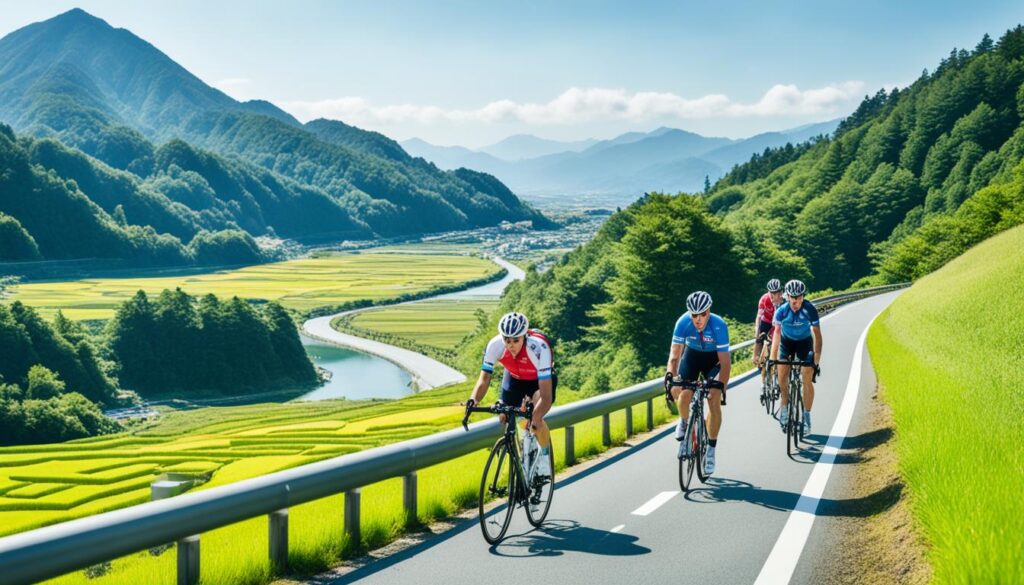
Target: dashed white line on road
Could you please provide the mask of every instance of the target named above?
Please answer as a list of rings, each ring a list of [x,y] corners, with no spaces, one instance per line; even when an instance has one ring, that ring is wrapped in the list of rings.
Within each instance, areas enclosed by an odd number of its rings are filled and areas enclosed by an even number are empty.
[[[650,514],[680,492],[678,491],[670,491],[662,492],[651,499],[643,505],[632,512],[632,515],[642,516],[646,516]]]
[[[622,530],[625,526],[624,524],[621,524],[611,529],[610,533],[617,533]]]

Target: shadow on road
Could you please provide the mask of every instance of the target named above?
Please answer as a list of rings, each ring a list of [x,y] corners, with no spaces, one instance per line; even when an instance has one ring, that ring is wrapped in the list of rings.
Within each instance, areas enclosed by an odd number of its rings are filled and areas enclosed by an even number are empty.
[[[797,509],[820,516],[851,517],[868,517],[889,509],[898,501],[902,492],[902,485],[898,483],[891,483],[867,496],[841,500],[808,498],[801,502],[799,493],[764,488],[739,480],[711,477],[704,487],[692,490],[684,496],[687,500],[698,503],[706,503],[745,502],[778,511],[789,512]]]
[[[561,556],[567,552],[576,552],[607,556],[634,556],[651,553],[650,549],[636,544],[638,537],[629,534],[619,533],[583,526],[577,522],[569,520],[552,520],[545,523],[539,528],[520,535],[510,536],[500,543],[491,547],[492,554],[505,557],[521,557],[525,558],[542,556],[547,557]]]

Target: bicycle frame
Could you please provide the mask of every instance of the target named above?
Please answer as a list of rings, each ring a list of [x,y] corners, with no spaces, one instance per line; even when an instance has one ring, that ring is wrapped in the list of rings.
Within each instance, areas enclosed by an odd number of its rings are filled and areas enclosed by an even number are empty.
[[[532,401],[523,407],[515,407],[499,402],[489,407],[472,407],[468,409],[466,416],[462,422],[465,429],[468,430],[468,417],[470,412],[481,412],[506,416],[504,436],[511,459],[516,462],[517,484],[517,499],[525,499],[525,495],[522,491],[532,484],[539,458],[531,462],[528,469],[526,465],[520,447],[520,438],[517,425],[517,418],[522,418],[529,422],[533,414],[533,406]],[[525,435],[535,436],[528,423],[524,431]]]

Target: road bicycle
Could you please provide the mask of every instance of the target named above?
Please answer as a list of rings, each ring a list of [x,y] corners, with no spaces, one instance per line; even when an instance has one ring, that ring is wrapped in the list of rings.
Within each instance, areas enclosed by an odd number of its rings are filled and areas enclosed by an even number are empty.
[[[501,541],[508,529],[513,513],[517,507],[522,506],[531,525],[538,527],[543,523],[549,511],[554,489],[554,470],[553,449],[548,449],[549,467],[552,471],[552,477],[539,477],[536,472],[540,456],[544,458],[530,424],[525,425],[522,441],[519,440],[516,418],[522,418],[529,422],[533,413],[533,404],[529,403],[524,407],[516,407],[499,402],[489,407],[468,406],[462,424],[468,430],[468,416],[474,412],[484,412],[506,416],[504,435],[499,438],[491,449],[482,474],[479,495],[479,507],[481,528],[485,539],[491,545]],[[493,499],[506,500],[506,504],[487,513],[484,506]]]
[[[814,363],[805,361],[779,360],[768,360],[771,366],[786,365],[791,366],[789,374],[789,400],[787,406],[788,420],[785,426],[787,455],[792,456],[800,452],[800,443],[804,438],[803,412],[804,407],[801,368],[815,368],[815,380],[818,370]]]
[[[760,368],[764,368],[764,372],[761,378],[761,393],[759,399],[761,403],[765,408],[768,415],[774,418],[776,416],[775,411],[775,406],[780,396],[780,387],[778,382],[777,369],[770,359],[768,359],[770,351],[770,341],[766,339],[763,342],[762,352],[760,361]]]
[[[683,492],[688,492],[695,468],[699,479],[703,484],[710,477],[705,472],[705,464],[709,438],[707,430],[703,404],[710,394],[710,390],[714,388],[722,389],[722,405],[726,405],[726,396],[723,384],[718,380],[684,381],[677,376],[670,381],[666,379],[666,394],[670,395],[670,387],[680,387],[694,391],[690,406],[690,411],[687,427],[687,436],[683,440],[689,443],[683,457],[679,459],[679,483]]]

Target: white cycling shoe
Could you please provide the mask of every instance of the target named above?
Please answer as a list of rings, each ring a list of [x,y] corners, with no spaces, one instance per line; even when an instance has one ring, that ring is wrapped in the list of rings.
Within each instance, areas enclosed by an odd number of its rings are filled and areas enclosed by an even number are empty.
[[[677,441],[681,441],[685,438],[686,434],[687,427],[687,423],[684,419],[680,418],[677,422],[675,433],[675,438]]]
[[[538,457],[535,475],[537,477],[551,478],[552,473],[549,456],[538,450]]]
[[[789,418],[788,405],[780,408],[779,420],[783,434],[786,432]]]
[[[714,473],[715,469],[715,454],[716,448],[709,446],[705,456],[705,475],[709,476]]]
[[[803,416],[803,435],[809,435],[811,430],[811,413],[808,411],[804,411]]]

